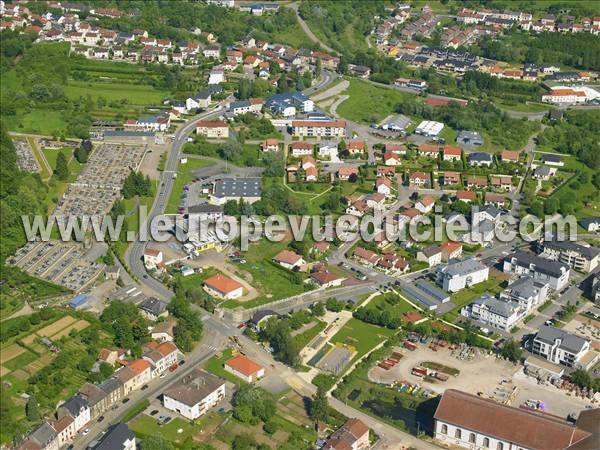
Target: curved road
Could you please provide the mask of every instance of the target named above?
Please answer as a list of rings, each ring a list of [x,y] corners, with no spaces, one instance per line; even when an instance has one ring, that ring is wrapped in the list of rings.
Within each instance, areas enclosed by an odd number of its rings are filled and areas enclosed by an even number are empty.
[[[320,45],[322,49],[334,54],[339,53],[321,41],[312,31],[307,24],[300,15],[298,9],[299,5],[295,2],[288,5],[286,5],[295,11],[297,18],[298,22],[305,33],[312,41]]]

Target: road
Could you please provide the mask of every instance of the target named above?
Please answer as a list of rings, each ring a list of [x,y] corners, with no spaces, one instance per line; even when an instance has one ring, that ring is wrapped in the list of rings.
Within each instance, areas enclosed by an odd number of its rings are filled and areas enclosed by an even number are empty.
[[[293,9],[296,14],[298,22],[304,32],[309,38],[312,41],[320,45],[322,49],[328,52],[334,54],[338,53],[333,49],[324,43],[315,35],[307,24],[300,15],[298,9],[299,6],[297,2],[293,2],[287,6]]]

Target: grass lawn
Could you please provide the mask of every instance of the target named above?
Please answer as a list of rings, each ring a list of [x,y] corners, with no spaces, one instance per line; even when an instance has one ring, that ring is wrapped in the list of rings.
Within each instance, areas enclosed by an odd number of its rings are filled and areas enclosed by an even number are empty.
[[[484,294],[487,293],[494,295],[502,291],[501,281],[495,278],[491,278],[481,283],[479,283],[469,288],[463,289],[451,296],[451,300],[456,306],[449,312],[444,316],[450,321],[454,321],[458,316],[459,311],[462,307],[475,300]]]
[[[185,185],[191,182],[193,178],[192,172],[193,172],[199,169],[214,164],[210,161],[201,159],[189,158],[187,164],[178,164],[177,174],[165,211],[166,214],[177,213],[179,206],[182,193]]]
[[[66,131],[66,124],[62,112],[58,110],[48,109],[33,109],[28,112],[18,112],[17,116],[6,117],[6,122],[9,129],[21,133],[27,133],[45,135],[50,136],[54,134],[60,135],[61,133]]]
[[[370,309],[384,310],[388,310],[396,315],[401,315],[407,312],[415,310],[411,305],[401,298],[396,295],[392,293],[393,294],[382,294],[372,299],[365,308]]]
[[[327,324],[322,321],[317,319],[315,324],[309,329],[293,337],[293,339],[296,345],[296,348],[301,349],[305,347],[309,343],[321,332],[324,330]]]
[[[213,268],[207,268],[203,269],[202,273],[198,273],[185,277],[179,274],[175,276],[177,276],[181,284],[184,289],[188,289],[201,286],[204,280],[220,272]]]
[[[247,384],[245,381],[228,372],[224,368],[224,363],[232,357],[232,349],[227,349],[222,352],[222,356],[220,358],[216,355],[211,358],[205,363],[204,368],[209,372],[219,377],[227,380],[237,385]]]
[[[547,111],[551,109],[552,106],[533,102],[517,103],[513,104],[505,102],[497,102],[496,105],[500,108],[513,111],[524,112],[529,112],[534,113]]]
[[[249,301],[242,301],[230,300],[223,303],[222,306],[230,308],[234,308],[238,306],[249,308],[302,293],[305,289],[304,283],[298,284],[293,283],[290,278],[293,274],[271,263],[271,259],[282,250],[287,248],[287,242],[271,242],[265,239],[263,239],[256,243],[251,243],[248,251],[243,254],[247,264],[241,265],[236,272],[240,277],[244,278],[255,288],[262,294],[256,299]]]
[[[81,96],[85,97],[90,94],[95,101],[101,97],[108,101],[127,99],[129,104],[142,105],[160,105],[163,99],[169,96],[169,92],[158,90],[151,86],[135,84],[112,82],[108,83],[100,82],[90,82],[86,81],[70,80],[65,88],[65,95],[70,98],[75,99]]]
[[[412,95],[391,88],[387,88],[376,86],[365,81],[354,79],[350,79],[350,84],[347,90],[342,93],[350,97],[340,104],[337,109],[338,115],[345,118],[358,122],[370,124],[379,122],[389,115],[395,113],[396,104],[402,99]]]
[[[143,413],[128,425],[137,437],[141,439],[158,434],[168,441],[175,444],[182,443],[188,438],[194,435],[196,431],[194,426],[189,422],[179,417],[174,417],[168,424],[164,425],[159,424],[156,419]]]
[[[346,343],[355,347],[357,352],[352,361],[353,362],[365,354],[373,348],[389,337],[394,334],[394,330],[392,330],[374,325],[368,324],[352,317],[331,339],[330,343]]]

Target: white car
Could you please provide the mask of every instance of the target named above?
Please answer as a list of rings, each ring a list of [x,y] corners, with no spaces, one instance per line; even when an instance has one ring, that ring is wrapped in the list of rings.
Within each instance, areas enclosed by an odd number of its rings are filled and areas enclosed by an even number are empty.
[[[88,429],[90,428],[85,428],[87,429],[84,429],[82,433],[84,436],[88,434],[90,430]]]

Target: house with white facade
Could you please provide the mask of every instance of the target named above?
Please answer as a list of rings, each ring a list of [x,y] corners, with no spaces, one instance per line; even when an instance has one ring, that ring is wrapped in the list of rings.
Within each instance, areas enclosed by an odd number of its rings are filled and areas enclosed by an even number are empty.
[[[74,422],[74,427],[76,431],[81,430],[91,419],[91,411],[88,403],[81,395],[77,394],[62,404],[57,411],[57,416],[59,420],[66,416],[72,417]]]
[[[539,281],[545,282],[554,290],[560,291],[568,285],[570,274],[570,268],[566,264],[537,256],[530,253],[520,251],[510,255],[506,256],[503,263],[503,271],[506,273],[513,273],[519,275],[528,275]]]
[[[583,245],[572,241],[545,240],[541,245],[543,251],[542,256],[557,261],[567,264],[573,269],[585,273],[591,273],[598,265],[600,261],[600,249],[589,245]]]
[[[565,331],[551,326],[543,325],[533,339],[531,350],[532,353],[540,356],[556,364],[561,364],[570,367],[579,367],[578,362],[590,348],[590,341]]]
[[[472,303],[466,306],[461,309],[461,315],[468,318],[478,321],[488,326],[496,328],[508,332],[512,329],[522,316],[520,307],[516,302],[500,300],[488,294],[485,294]]]
[[[446,389],[434,414],[434,439],[446,447],[471,449],[516,450],[551,449],[588,448],[592,441],[586,446],[583,442],[592,436],[592,433],[576,427],[565,420],[556,416],[504,405],[493,400],[452,389]]]
[[[188,420],[194,420],[203,415],[213,407],[219,404],[221,400],[225,397],[225,381],[210,374],[199,368],[195,368],[193,371],[187,374],[173,384],[163,392],[163,406],[167,409],[174,411],[180,414]]]
[[[489,276],[489,267],[482,264],[478,259],[470,258],[460,261],[451,262],[437,270],[436,275],[437,282],[446,292],[457,292],[464,288],[469,287],[487,280]]]
[[[176,345],[172,342],[164,342],[160,343],[152,341],[144,345],[142,358],[152,365],[151,370],[152,378],[155,378],[178,362],[179,355],[180,353]]]

